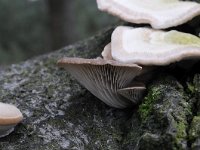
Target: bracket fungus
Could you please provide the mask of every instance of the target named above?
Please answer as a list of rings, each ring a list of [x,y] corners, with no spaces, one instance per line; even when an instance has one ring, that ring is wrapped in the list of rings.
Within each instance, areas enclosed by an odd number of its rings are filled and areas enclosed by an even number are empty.
[[[200,38],[191,34],[175,31],[176,30],[165,32],[167,31],[163,31],[147,28],[135,28],[123,26],[118,26],[114,31],[112,35],[111,42],[111,54],[113,59],[120,62],[127,63],[132,63],[140,65],[148,66],[152,65],[161,66],[166,65],[177,62],[182,60],[196,58],[200,58]]]
[[[94,95],[110,106],[118,108],[124,108],[129,106],[134,103],[137,104],[144,94],[146,89],[144,83],[151,79],[151,75],[157,66],[167,65],[182,60],[200,57],[200,38],[190,34],[176,31],[169,31],[169,32],[142,27],[138,28],[119,26],[112,32],[111,43],[106,45],[102,53],[103,58],[92,59],[74,58],[66,57],[58,61],[58,65],[64,68],[73,76]]]
[[[0,101],[0,137],[3,137],[9,134],[13,131],[15,126],[20,122],[22,121],[23,117],[23,116],[19,109],[14,106],[14,105],[2,103]]]
[[[134,103],[137,104],[142,97],[145,91],[145,86],[155,73],[156,68],[183,60],[190,59],[200,58],[200,38],[191,34],[181,32],[173,30],[168,32],[155,29],[164,29],[182,24],[190,20],[196,16],[200,15],[200,4],[196,2],[190,2],[175,0],[97,0],[98,8],[103,11],[105,11],[119,17],[124,20],[133,23],[149,23],[154,29],[143,27],[137,28],[122,26],[117,27],[112,34],[111,43],[106,45],[102,53],[102,58],[93,59],[71,58],[66,57],[58,61],[58,65],[64,68],[73,76],[94,95],[110,106],[118,108],[122,108],[127,107]]]
[[[140,74],[142,67],[139,66],[135,64],[126,64],[111,60],[105,60],[100,58],[94,59],[73,58],[69,58],[67,57],[58,61],[58,65],[65,68],[68,72],[72,75],[83,85],[94,95],[110,106],[118,108],[123,108],[129,106],[132,102],[136,103],[141,96],[142,92],[137,92],[139,91],[143,91],[144,87],[142,86],[129,87],[129,85],[136,76]],[[129,97],[123,96],[125,92],[130,93],[135,93],[133,98]]]
[[[163,29],[171,27],[180,25],[190,20],[196,16],[200,15],[200,6],[197,2],[193,2],[174,0],[120,0],[97,0],[97,4],[99,9],[103,11],[105,11],[116,16],[117,16],[123,20],[133,23],[144,23],[151,24],[151,26],[155,29]]]

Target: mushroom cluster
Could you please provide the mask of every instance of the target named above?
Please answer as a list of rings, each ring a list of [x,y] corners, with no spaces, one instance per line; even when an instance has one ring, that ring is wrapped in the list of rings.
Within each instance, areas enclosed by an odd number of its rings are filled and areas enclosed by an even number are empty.
[[[66,57],[59,60],[58,65],[66,69],[71,74],[84,86],[93,94],[110,106],[118,108],[124,108],[138,103],[142,98],[145,92],[145,84],[139,78],[145,75],[148,71],[157,66],[162,66],[188,59],[193,59],[200,58],[200,38],[194,35],[173,30],[171,31],[163,31],[160,29],[164,29],[182,24],[192,19],[200,14],[200,4],[195,2],[190,2],[175,0],[139,0],[97,0],[98,8],[103,11],[110,13],[126,21],[133,23],[149,23],[154,28],[141,27],[137,28],[125,26],[118,26],[113,32],[111,38],[111,42],[107,44],[102,52],[102,56],[95,59],[72,58]]]

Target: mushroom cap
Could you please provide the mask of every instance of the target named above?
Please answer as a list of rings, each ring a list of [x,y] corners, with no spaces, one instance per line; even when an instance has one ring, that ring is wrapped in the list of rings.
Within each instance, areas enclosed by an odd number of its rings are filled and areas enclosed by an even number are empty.
[[[73,76],[84,86],[94,95],[100,99],[108,105],[118,108],[123,108],[128,106],[132,104],[132,102],[126,98],[118,94],[117,90],[126,87],[140,72],[142,68],[139,66],[135,64],[126,64],[111,60],[98,59],[94,59],[72,58],[67,58],[67,57],[58,61],[58,65],[65,68],[69,73]]]
[[[14,105],[2,103],[0,101],[0,126],[5,126],[9,125],[7,126],[11,125],[9,126],[15,125],[22,121],[23,117],[23,116],[19,109],[14,106]]]
[[[135,28],[122,26],[118,26],[114,31],[112,35],[111,44],[111,53],[114,60],[125,63],[134,63],[139,65],[143,65],[147,66],[152,65],[165,65],[187,59],[200,58],[200,38],[191,34],[179,32],[174,30],[168,32],[146,28]]]
[[[175,26],[177,26],[186,22],[199,15],[200,13],[200,4],[193,2],[174,0],[150,0],[152,1],[146,0],[97,0],[97,4],[99,9],[103,11],[105,11],[116,16],[117,16],[123,20],[133,23],[146,23],[151,24],[152,27],[156,29],[163,29]]]
[[[104,60],[112,60],[113,59],[111,53],[111,43],[108,43],[104,48],[104,49],[101,54],[102,55]]]

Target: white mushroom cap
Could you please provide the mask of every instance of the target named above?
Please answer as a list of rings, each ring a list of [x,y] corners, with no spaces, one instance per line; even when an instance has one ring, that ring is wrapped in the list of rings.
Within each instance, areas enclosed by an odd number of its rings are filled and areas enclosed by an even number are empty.
[[[195,2],[190,2],[175,0],[97,0],[98,7],[100,10],[105,11],[109,13],[119,17],[123,20],[133,23],[147,23],[151,24],[152,27],[156,29],[162,29],[171,27],[179,25],[184,23],[199,15],[200,13],[200,4],[199,4]]]
[[[71,58],[64,58],[60,60],[59,59],[58,64],[59,66],[63,67],[71,74],[83,85],[93,94],[107,104],[113,107],[119,108],[123,108],[128,106],[133,103],[132,102],[126,98],[118,94],[117,90],[126,87],[140,72],[142,68],[139,66],[135,64],[126,64],[118,62],[112,60],[96,59]]]
[[[16,124],[22,121],[23,117],[23,116],[19,109],[14,106],[14,105],[2,103],[0,101],[0,125],[9,125]]]
[[[101,54],[102,55],[104,60],[112,60],[113,59],[111,53],[111,43],[107,44],[104,48],[104,49]]]
[[[122,26],[118,26],[114,31],[112,35],[111,44],[111,53],[114,60],[125,63],[133,63],[141,65],[165,65],[187,59],[196,58],[200,58],[200,38],[196,36],[189,34],[176,31],[170,31],[168,32],[157,30],[146,28],[135,28]]]
[[[18,123],[22,121],[23,117],[23,116],[19,109],[14,106],[14,105],[2,103],[0,101],[0,137],[3,137],[9,134],[14,130],[14,126],[18,124]]]

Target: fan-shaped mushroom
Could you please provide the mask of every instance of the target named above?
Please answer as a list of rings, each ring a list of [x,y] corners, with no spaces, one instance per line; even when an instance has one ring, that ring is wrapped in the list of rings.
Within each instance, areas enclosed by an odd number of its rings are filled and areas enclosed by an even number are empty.
[[[142,68],[139,66],[135,64],[126,64],[118,62],[111,60],[105,60],[100,58],[98,59],[94,59],[72,58],[64,58],[60,60],[59,59],[58,64],[59,66],[63,67],[71,74],[83,85],[93,94],[107,104],[113,107],[119,108],[123,108],[129,106],[132,102],[128,99],[117,92],[119,90],[127,87],[131,82],[140,72]],[[138,101],[135,98],[134,101]]]
[[[2,103],[0,101],[0,137],[3,137],[9,134],[13,131],[15,126],[20,122],[22,121],[23,117],[23,116],[19,109],[14,106],[14,105]]]
[[[133,23],[147,23],[151,24],[152,27],[156,29],[162,29],[171,27],[179,25],[184,23],[199,15],[200,13],[200,4],[193,2],[174,0],[97,0],[98,7],[100,10],[105,11],[119,17],[123,20]]]
[[[148,66],[151,65],[166,65],[182,60],[194,58],[200,58],[200,38],[196,36],[186,33],[179,32],[174,30],[168,32],[146,28],[135,28],[122,26],[118,26],[114,31],[112,35],[111,44],[111,54],[114,60],[125,63],[131,63]]]

